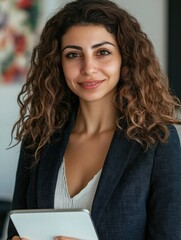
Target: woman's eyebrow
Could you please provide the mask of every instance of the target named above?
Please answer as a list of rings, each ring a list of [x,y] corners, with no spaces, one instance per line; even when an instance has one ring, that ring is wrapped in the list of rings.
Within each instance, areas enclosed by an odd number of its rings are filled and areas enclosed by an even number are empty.
[[[112,43],[107,41],[103,41],[105,42],[98,43],[92,46],[91,48],[94,49],[102,46],[108,44],[114,46],[116,46]],[[62,53],[65,49],[69,48],[78,50],[82,50],[82,47],[74,45],[68,45],[66,46],[62,49]]]
[[[105,41],[94,45],[91,47],[92,49],[103,46],[104,45],[108,44],[114,46],[116,46],[112,43],[107,41]]]
[[[82,47],[81,47],[74,45],[69,45],[65,46],[62,50],[62,53],[65,49],[69,48],[78,50],[82,50]]]

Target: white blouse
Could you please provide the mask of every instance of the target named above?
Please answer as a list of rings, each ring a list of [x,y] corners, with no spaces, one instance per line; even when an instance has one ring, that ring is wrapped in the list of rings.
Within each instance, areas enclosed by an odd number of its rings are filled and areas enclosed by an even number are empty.
[[[91,213],[92,205],[93,201],[97,187],[100,177],[102,170],[102,169],[94,176],[92,180],[90,180],[86,187],[73,197],[70,197],[68,190],[66,177],[65,170],[65,166],[64,159],[59,170],[56,186],[55,192],[54,203],[54,208],[57,209],[76,208],[88,209]]]

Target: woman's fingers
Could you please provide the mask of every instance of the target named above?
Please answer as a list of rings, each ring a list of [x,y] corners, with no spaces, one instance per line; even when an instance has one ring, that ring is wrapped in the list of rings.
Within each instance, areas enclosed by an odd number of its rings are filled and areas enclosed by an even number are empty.
[[[11,239],[14,240],[27,240],[29,239],[21,238],[19,236],[15,236]]]

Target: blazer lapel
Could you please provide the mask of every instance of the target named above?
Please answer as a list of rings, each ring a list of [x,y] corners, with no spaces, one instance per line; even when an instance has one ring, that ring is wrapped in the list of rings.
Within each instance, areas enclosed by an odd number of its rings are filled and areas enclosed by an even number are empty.
[[[134,151],[134,147],[136,144],[129,142],[126,138],[123,133],[119,133],[115,131],[112,142],[109,149],[105,162],[100,179],[97,190],[95,196],[92,208],[92,217],[95,223],[96,228],[97,227],[106,206],[115,188],[120,180],[121,177],[128,162],[128,160]]]

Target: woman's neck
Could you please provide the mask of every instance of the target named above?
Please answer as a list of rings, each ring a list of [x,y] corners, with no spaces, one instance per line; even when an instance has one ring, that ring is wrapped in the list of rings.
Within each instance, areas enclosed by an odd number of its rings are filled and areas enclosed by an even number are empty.
[[[89,135],[100,133],[107,131],[114,130],[116,126],[116,119],[117,111],[115,105],[110,101],[105,104],[105,101],[104,103],[100,101],[98,103],[97,101],[93,102],[88,102],[80,101],[80,105],[77,114],[75,124],[73,130],[73,132],[91,134]]]

